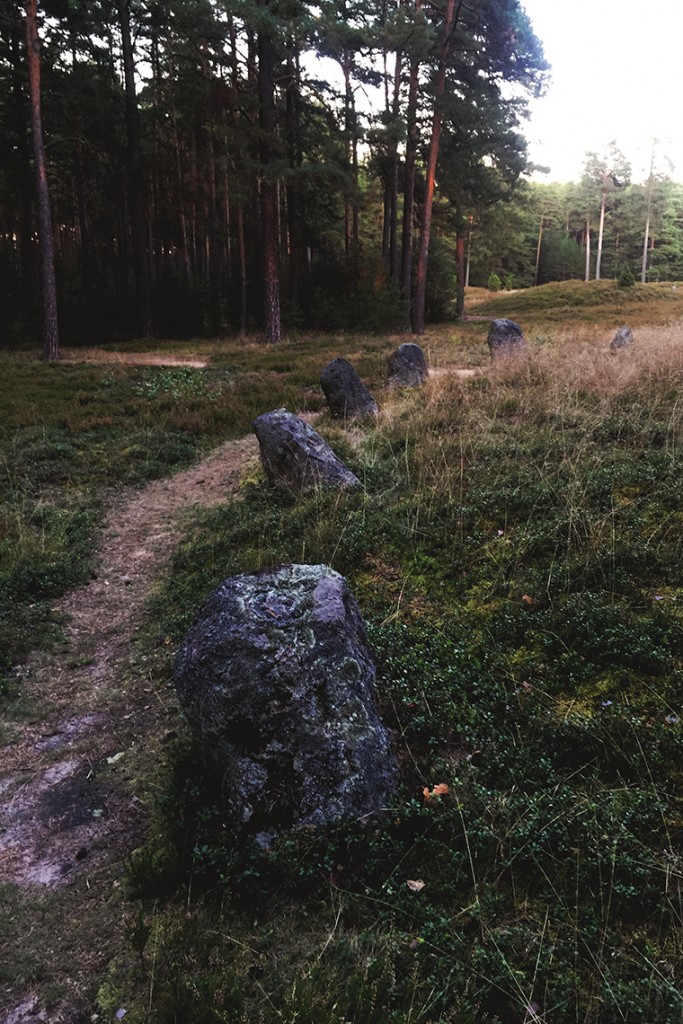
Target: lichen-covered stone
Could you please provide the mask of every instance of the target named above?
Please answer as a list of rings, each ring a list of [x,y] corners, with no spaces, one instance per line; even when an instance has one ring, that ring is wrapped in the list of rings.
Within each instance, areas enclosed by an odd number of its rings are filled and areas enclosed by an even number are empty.
[[[326,398],[331,415],[336,418],[350,420],[377,415],[378,407],[371,392],[361,380],[356,370],[347,360],[336,358],[328,363],[321,372],[320,383]]]
[[[254,421],[253,428],[259,441],[261,461],[266,474],[275,485],[297,491],[316,486],[345,488],[360,486],[360,481],[334,453],[325,440],[303,420],[282,408],[262,415]]]
[[[389,374],[387,382],[387,387],[420,387],[428,377],[429,372],[425,355],[421,347],[414,343],[402,343],[391,355],[389,361]]]
[[[493,360],[512,358],[528,355],[528,346],[521,327],[513,321],[505,318],[499,318],[492,321],[488,336],[488,343],[490,355]]]
[[[218,779],[234,831],[251,835],[266,843],[281,830],[298,825],[318,825],[338,819],[359,818],[382,810],[395,785],[397,770],[386,729],[379,719],[374,685],[375,671],[359,609],[342,576],[325,566],[291,565],[230,577],[210,595],[176,656],[175,678],[178,697],[190,725],[200,739],[207,765]]]
[[[618,329],[610,343],[610,352],[615,353],[629,347],[634,344],[634,335],[631,326],[624,325]]]

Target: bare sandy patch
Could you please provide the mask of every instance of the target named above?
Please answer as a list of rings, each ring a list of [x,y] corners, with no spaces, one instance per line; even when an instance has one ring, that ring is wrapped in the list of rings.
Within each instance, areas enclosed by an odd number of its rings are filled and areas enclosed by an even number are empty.
[[[93,347],[84,348],[62,348],[60,353],[62,361],[78,363],[79,362],[106,364],[154,366],[204,368],[208,365],[207,361],[190,356],[174,355],[161,353],[112,352]]]

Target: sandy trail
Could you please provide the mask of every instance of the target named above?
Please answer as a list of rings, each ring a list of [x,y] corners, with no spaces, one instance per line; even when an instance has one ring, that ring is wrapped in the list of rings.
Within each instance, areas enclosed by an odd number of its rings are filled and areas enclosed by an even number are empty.
[[[228,499],[236,491],[246,463],[258,453],[255,437],[226,442],[199,465],[164,480],[156,481],[118,501],[110,511],[99,539],[97,576],[86,585],[65,595],[54,607],[66,618],[67,645],[48,656],[36,656],[23,670],[22,684],[40,711],[40,720],[19,725],[4,752],[0,781],[4,802],[0,812],[0,868],[5,879],[20,885],[65,883],[72,874],[85,869],[86,854],[74,862],[77,851],[99,848],[101,857],[111,854],[111,847],[97,842],[107,831],[113,815],[103,813],[78,823],[72,818],[82,816],[57,812],[58,791],[68,789],[87,765],[96,765],[113,742],[117,749],[106,756],[115,756],[122,748],[120,712],[127,714],[127,691],[119,687],[121,668],[130,658],[132,637],[140,621],[143,606],[167,559],[181,537],[178,514],[193,505],[212,506]]]
[[[208,365],[207,361],[191,356],[175,356],[164,353],[113,352],[95,348],[61,348],[60,357],[63,362],[133,365],[177,367],[204,368]]]
[[[134,492],[128,491],[113,503],[97,543],[97,575],[86,585],[65,595],[54,607],[66,620],[67,643],[48,654],[35,655],[20,670],[20,687],[37,711],[28,720],[7,722],[0,772],[0,878],[28,901],[59,891],[65,920],[77,923],[95,885],[102,890],[120,873],[125,856],[144,839],[149,811],[131,790],[125,765],[134,747],[143,748],[151,731],[167,728],[165,703],[146,677],[145,665],[132,648],[132,640],[143,615],[143,607],[181,536],[180,514],[194,505],[212,507],[234,496],[247,464],[257,456],[258,446],[254,436],[224,443],[197,466]],[[44,1010],[36,993],[38,986],[20,993],[9,984],[0,993],[0,1021],[18,1024],[44,1020],[52,1022],[77,1020],[73,1006]],[[106,951],[73,948],[68,955],[85,970],[99,970],[107,963]],[[4,948],[0,930],[0,961],[13,952]],[[79,989],[75,978],[54,979]]]
[[[4,982],[0,985],[0,1024],[80,1024],[91,1019],[82,995],[101,974],[115,950],[120,922],[112,919],[111,895],[128,854],[144,840],[150,811],[132,790],[126,763],[149,742],[149,736],[163,737],[172,701],[159,694],[149,678],[144,658],[132,643],[144,614],[144,606],[182,536],[181,514],[193,506],[212,507],[234,497],[247,466],[259,453],[254,435],[224,443],[198,465],[135,491],[126,491],[114,500],[97,541],[96,574],[87,584],[63,596],[53,607],[65,620],[66,643],[54,650],[33,656],[18,672],[19,691],[27,696],[36,712],[22,720],[5,721],[0,766],[0,881],[9,884],[22,915],[22,900],[35,907],[36,900],[57,896],[63,926],[46,955],[51,972],[48,978],[20,985]],[[200,360],[98,352],[98,361],[158,365],[204,366]],[[55,986],[68,994],[46,1007],[40,992]],[[15,954],[0,928],[0,963]],[[79,923],[95,915],[98,948],[92,948],[92,934]],[[448,369],[431,373],[473,377],[480,371]],[[77,349],[72,358],[86,361],[87,351]],[[33,932],[32,918],[27,914],[26,937]],[[318,414],[301,414],[310,423]]]

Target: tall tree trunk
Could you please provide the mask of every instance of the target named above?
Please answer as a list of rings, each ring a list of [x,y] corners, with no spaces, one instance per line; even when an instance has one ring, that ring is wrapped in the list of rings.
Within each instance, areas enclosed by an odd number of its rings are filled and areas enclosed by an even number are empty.
[[[405,167],[404,203],[403,207],[401,273],[401,288],[408,318],[410,320],[412,287],[412,250],[415,182],[415,171],[419,134],[417,119],[417,107],[420,63],[417,59],[413,59],[410,66],[408,102],[406,111],[407,131]],[[422,0],[415,0],[415,11],[421,11]]]
[[[538,285],[541,252],[544,227],[544,215],[542,214],[540,219],[536,255],[534,278],[534,286]]]
[[[53,237],[50,198],[47,178],[41,107],[41,87],[40,44],[37,25],[37,0],[26,0],[26,34],[28,71],[37,195],[43,319],[43,357],[47,362],[60,359],[59,344]]]
[[[239,146],[236,146],[233,160],[237,181],[237,194],[235,206],[235,218],[238,264],[240,305],[239,328],[239,337],[245,339],[247,332],[248,313],[247,306],[247,254],[244,221],[243,171],[242,156]],[[230,107],[232,124],[235,130],[235,136],[239,138],[240,128],[236,107],[236,99],[239,94],[237,35],[233,19],[229,15],[228,22],[229,34],[231,42],[231,79],[235,100]]]
[[[590,281],[590,254],[591,246],[590,223],[589,219],[586,217],[586,225],[585,240],[586,244],[585,261],[585,268],[584,281],[586,282]]]
[[[227,135],[227,130],[223,131],[223,151],[221,161],[221,170],[223,193],[222,210],[221,210],[223,226],[223,270],[229,280],[232,274],[231,219],[231,189],[228,168]]]
[[[258,35],[258,54],[259,58],[258,75],[261,138],[260,153],[262,167],[261,174],[261,217],[263,252],[265,331],[267,343],[274,344],[281,342],[278,249],[278,208],[277,185],[274,175],[274,138],[277,126],[275,99],[275,76],[276,54],[274,42],[270,35],[263,28]]]
[[[221,276],[219,272],[219,234],[222,218],[217,202],[216,165],[216,158],[214,140],[214,124],[212,120],[204,127],[206,146],[206,185],[208,222],[206,226],[207,266],[207,280],[208,284],[210,324],[212,333],[217,334],[220,329],[222,303],[221,299],[222,291]]]
[[[392,131],[388,177],[389,205],[389,277],[392,284],[397,281],[399,271],[398,262],[398,142],[397,125],[400,107],[400,95],[402,60],[402,53],[399,49],[396,54],[393,89],[392,106]]]
[[[462,317],[464,313],[465,281],[466,280],[465,259],[465,238],[459,234],[456,240],[456,256],[457,278],[457,296],[456,313],[458,317]]]
[[[289,245],[289,276],[290,298],[295,308],[299,306],[301,270],[303,264],[302,223],[302,216],[300,194],[299,173],[302,163],[300,112],[300,69],[298,60],[290,60],[290,76],[286,94],[288,163],[291,171],[286,190],[287,230]]]
[[[147,245],[146,215],[138,107],[135,82],[134,61],[130,23],[130,0],[117,0],[124,72],[126,127],[128,147],[128,168],[133,241],[133,258],[138,307],[138,330],[144,335],[152,334],[151,295],[150,276]]]
[[[606,207],[606,201],[607,195],[604,190],[602,194],[597,248],[596,261],[595,280],[598,281],[601,279],[601,264],[603,247],[604,227]]]
[[[236,209],[236,226],[239,270],[240,292],[240,310],[239,333],[240,338],[245,338],[247,333],[247,263],[244,224],[244,211],[243,202],[238,202]]]
[[[422,212],[416,281],[415,307],[413,313],[413,332],[419,335],[424,333],[425,321],[427,273],[435,180],[438,160],[442,120],[441,102],[445,92],[446,74],[451,38],[463,1],[447,0],[442,39],[439,51],[439,62],[436,85],[433,117],[428,159],[424,202]]]
[[[174,165],[175,177],[175,182],[177,190],[175,207],[178,215],[178,223],[180,231],[182,268],[184,273],[184,284],[189,291],[193,291],[193,267],[190,254],[188,222],[186,210],[184,204],[184,197],[185,193],[181,160],[181,152],[175,107],[173,104],[170,111],[170,120],[172,127],[172,135],[175,153]]]
[[[471,256],[472,246],[472,223],[473,219],[470,215],[468,218],[469,224],[467,242],[467,249],[465,271],[464,286],[466,290],[469,286],[470,280]]]
[[[353,247],[354,201],[353,193],[357,186],[353,163],[355,125],[353,92],[351,82],[351,58],[349,52],[345,49],[341,62],[345,86],[344,103],[345,116],[346,160],[351,169],[351,187],[347,187],[345,197],[345,253],[348,263],[352,258]]]
[[[648,249],[652,207],[652,195],[654,171],[655,150],[653,145],[651,161],[646,193],[647,198],[646,215],[646,220],[641,265],[641,283],[645,284],[647,280],[648,266]]]
[[[16,187],[21,197],[18,237],[21,303],[22,313],[29,313],[30,304],[32,273],[32,189],[30,167],[30,145],[26,128],[25,92],[24,79],[24,59],[20,43],[23,28],[19,10],[13,9],[13,15],[9,30],[9,48],[11,60],[11,73],[14,126],[17,140],[16,161],[14,176]]]
[[[150,258],[151,262],[150,272],[151,286],[156,292],[163,277],[165,269],[165,254],[170,248],[163,221],[162,212],[164,206],[163,198],[166,193],[164,167],[161,154],[160,134],[158,129],[159,121],[155,118],[153,133],[153,154],[151,174]],[[165,112],[161,86],[162,80],[160,63],[159,14],[157,2],[151,5],[151,50],[152,92],[156,110]]]
[[[649,243],[650,221],[651,217],[650,215],[649,202],[646,220],[641,265],[641,283],[645,284],[647,282],[648,264],[648,249]]]

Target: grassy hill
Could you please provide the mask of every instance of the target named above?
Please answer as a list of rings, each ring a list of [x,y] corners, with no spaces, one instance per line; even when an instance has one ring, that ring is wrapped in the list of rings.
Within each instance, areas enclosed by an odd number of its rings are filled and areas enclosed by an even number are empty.
[[[683,284],[669,283],[638,284],[623,289],[612,281],[566,281],[519,291],[490,293],[482,289],[472,289],[465,310],[497,317],[521,318],[535,324],[541,321],[556,324],[566,321],[609,326],[617,320],[626,320],[634,326],[668,323],[683,316]]]
[[[317,377],[327,359],[345,354],[375,389],[383,409],[376,425],[347,433],[323,417],[318,428],[366,484],[362,492],[288,497],[273,492],[257,471],[244,483],[239,501],[195,513],[140,632],[150,654],[144,669],[172,715],[171,655],[205,594],[231,573],[287,561],[325,562],[345,575],[367,621],[378,668],[378,696],[402,766],[401,786],[385,817],[369,825],[347,824],[283,836],[269,852],[226,845],[219,803],[198,768],[199,757],[179,718],[167,743],[151,736],[131,785],[157,803],[153,832],[127,865],[116,953],[88,991],[92,1011],[108,1022],[124,1007],[127,1023],[505,1024],[520,1021],[680,1024],[683,1014],[682,868],[683,524],[682,474],[683,295],[669,284],[627,289],[569,283],[522,292],[472,296],[468,310],[479,316],[508,316],[523,324],[531,345],[529,361],[489,368],[483,322],[434,327],[423,343],[438,373],[417,393],[382,392],[386,354],[400,338],[304,337],[270,350],[224,342],[194,348],[211,366],[190,371],[106,365],[47,367],[5,356],[5,476],[0,619],[9,651],[23,656],[39,634],[49,643],[49,597],[86,570],[91,531],[106,490],[170,471],[216,441],[248,430],[251,417],[276,406],[321,408]],[[625,321],[637,328],[634,349],[614,357],[608,338]],[[17,924],[22,900],[6,895],[18,937],[31,957],[31,931]],[[6,715],[18,697],[8,676]]]

